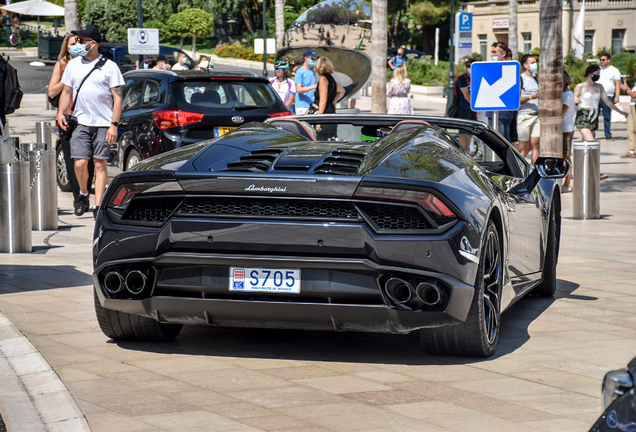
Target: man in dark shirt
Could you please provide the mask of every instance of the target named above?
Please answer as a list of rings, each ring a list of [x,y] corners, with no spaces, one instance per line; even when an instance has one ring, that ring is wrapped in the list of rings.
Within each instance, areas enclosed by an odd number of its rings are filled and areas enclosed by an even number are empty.
[[[459,98],[459,108],[455,117],[457,118],[473,120],[477,120],[477,113],[472,110],[470,104],[471,96],[470,92],[471,88],[471,81],[470,77],[471,73],[471,66],[474,60],[469,58],[466,62],[466,73],[460,76],[457,81],[457,95]],[[472,135],[468,134],[460,134],[459,141],[464,149],[468,150],[469,148]]]

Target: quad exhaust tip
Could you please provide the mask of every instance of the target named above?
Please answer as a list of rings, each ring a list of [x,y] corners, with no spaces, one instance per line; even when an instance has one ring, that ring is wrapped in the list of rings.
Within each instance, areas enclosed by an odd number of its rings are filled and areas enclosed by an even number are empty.
[[[424,282],[417,285],[416,292],[417,296],[425,305],[430,306],[435,306],[439,304],[443,301],[442,291],[435,285],[428,283]]]
[[[397,303],[403,304],[407,303],[411,300],[413,288],[410,284],[402,279],[398,278],[390,278],[386,283],[385,288],[386,292],[390,299]]]
[[[395,303],[406,306],[414,310],[423,308],[425,306],[433,307],[442,304],[444,301],[443,292],[438,286],[433,283],[425,282],[419,283],[415,289],[409,282],[400,278],[392,277],[385,283],[385,291],[389,298]]]
[[[107,273],[104,279],[104,286],[107,291],[112,294],[116,294],[123,288],[124,284],[124,280],[120,273],[114,271],[110,271],[112,272]]]
[[[137,270],[133,270],[128,273],[126,277],[125,284],[129,292],[135,295],[139,294],[143,291],[146,286],[147,282],[147,278],[145,274]]]

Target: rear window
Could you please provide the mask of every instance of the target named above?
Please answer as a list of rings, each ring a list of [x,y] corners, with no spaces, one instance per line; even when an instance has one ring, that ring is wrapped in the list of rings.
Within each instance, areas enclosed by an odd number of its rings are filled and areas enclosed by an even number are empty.
[[[251,107],[268,108],[276,104],[280,101],[277,96],[266,83],[251,82],[219,81],[206,82],[198,81],[183,81],[174,83],[172,90],[173,95],[179,103],[186,104],[199,108],[214,109],[231,109],[235,107]]]

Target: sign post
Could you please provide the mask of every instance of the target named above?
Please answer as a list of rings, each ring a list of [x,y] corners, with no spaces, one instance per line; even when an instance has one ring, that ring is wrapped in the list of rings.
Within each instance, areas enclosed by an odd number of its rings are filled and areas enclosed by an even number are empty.
[[[518,110],[520,105],[520,91],[521,87],[520,68],[519,62],[515,61],[504,61],[500,62],[476,62],[471,65],[471,99],[470,104],[473,111],[493,111],[493,128],[498,131],[498,112]],[[484,159],[490,161],[494,155],[484,154]]]
[[[127,33],[128,35],[128,46],[129,54],[146,55],[155,55],[159,54],[159,33],[158,29],[134,28],[129,28]]]

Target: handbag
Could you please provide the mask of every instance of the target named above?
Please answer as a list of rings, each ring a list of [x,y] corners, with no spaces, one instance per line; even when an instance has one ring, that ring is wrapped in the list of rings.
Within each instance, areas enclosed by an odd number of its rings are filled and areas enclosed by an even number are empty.
[[[101,69],[104,65],[108,59],[104,56],[102,56],[99,61],[95,64],[94,68],[85,76],[79,86],[74,99],[70,115],[64,114],[66,120],[68,125],[66,130],[62,133],[65,139],[70,140],[72,135],[78,124],[77,117],[73,116],[79,93],[84,83],[89,76],[97,69]],[[59,95],[58,97],[58,103],[59,101]]]
[[[319,109],[318,105],[315,103],[311,103],[305,114],[307,115],[311,114],[315,114]]]
[[[613,110],[611,112],[611,123],[626,122],[627,120],[623,115]],[[622,106],[620,102],[615,104],[616,108],[622,110]]]

